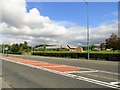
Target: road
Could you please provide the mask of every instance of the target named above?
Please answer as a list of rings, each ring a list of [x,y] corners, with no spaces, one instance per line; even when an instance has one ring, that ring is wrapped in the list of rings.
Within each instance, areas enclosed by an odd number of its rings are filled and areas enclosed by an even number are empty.
[[[108,88],[115,89],[119,88],[119,84],[118,77],[119,79],[118,68],[118,62],[99,61],[91,60],[87,61],[89,60],[72,59],[47,57],[37,56],[18,55],[11,55],[7,58],[5,57],[1,58],[2,60],[3,77],[8,83],[11,87],[16,88]]]

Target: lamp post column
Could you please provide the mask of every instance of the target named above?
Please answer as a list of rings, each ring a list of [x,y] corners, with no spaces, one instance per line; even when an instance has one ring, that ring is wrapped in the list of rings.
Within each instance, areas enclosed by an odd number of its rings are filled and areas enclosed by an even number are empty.
[[[88,56],[87,54],[87,58],[89,61],[89,41],[90,43],[89,36],[89,7],[88,2],[87,2],[84,0],[85,4],[86,2],[87,8],[87,52]]]

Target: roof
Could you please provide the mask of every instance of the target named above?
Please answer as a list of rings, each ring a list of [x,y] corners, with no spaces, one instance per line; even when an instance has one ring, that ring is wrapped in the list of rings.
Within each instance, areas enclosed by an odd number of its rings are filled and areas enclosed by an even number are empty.
[[[61,46],[46,46],[47,49],[54,49],[61,48]]]

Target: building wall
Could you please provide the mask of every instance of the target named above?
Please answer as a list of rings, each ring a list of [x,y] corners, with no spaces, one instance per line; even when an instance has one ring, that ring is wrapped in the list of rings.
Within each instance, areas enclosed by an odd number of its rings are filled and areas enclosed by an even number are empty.
[[[83,48],[79,47],[74,49],[76,50],[74,51],[83,52]]]
[[[68,49],[71,51],[82,52],[83,52],[83,48],[79,47],[78,48],[74,48]]]

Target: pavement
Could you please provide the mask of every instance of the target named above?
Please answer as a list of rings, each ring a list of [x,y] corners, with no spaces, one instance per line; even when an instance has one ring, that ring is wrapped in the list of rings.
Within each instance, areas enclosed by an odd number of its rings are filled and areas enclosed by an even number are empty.
[[[57,58],[32,56],[16,55],[18,56],[13,55],[11,56],[2,58],[3,62],[2,61],[3,67],[3,76],[12,87],[17,88],[103,88],[116,89],[120,88],[119,84],[120,84],[119,80],[118,67],[118,62],[111,62],[101,61],[85,60],[73,59]]]

